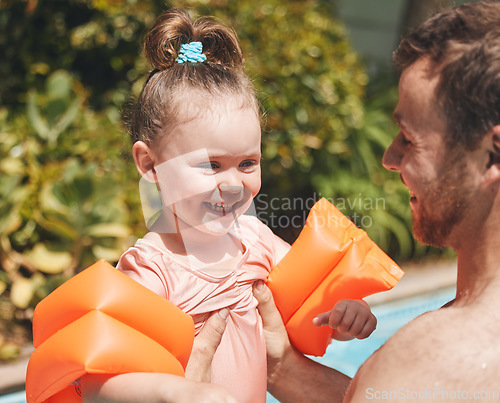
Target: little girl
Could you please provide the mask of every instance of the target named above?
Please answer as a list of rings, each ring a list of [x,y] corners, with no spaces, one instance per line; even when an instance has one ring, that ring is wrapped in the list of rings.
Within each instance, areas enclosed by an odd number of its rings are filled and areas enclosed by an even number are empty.
[[[260,188],[261,133],[259,107],[252,84],[242,68],[244,62],[236,34],[212,19],[201,18],[192,23],[185,11],[169,10],[161,15],[145,38],[144,53],[154,69],[144,87],[131,120],[130,128],[135,165],[143,178],[155,184],[161,196],[162,213],[150,227],[150,231],[121,257],[117,268],[151,290],[169,300],[193,317],[197,334],[212,312],[228,309],[227,326],[212,362],[211,382],[222,386],[241,402],[265,402],[267,381],[265,344],[261,321],[252,292],[254,282],[265,279],[290,247],[254,216],[244,214],[250,207]],[[357,301],[343,301],[339,322],[343,317],[345,332],[336,331],[337,338],[366,337],[374,330],[375,322],[367,305]],[[143,401],[154,401],[143,379],[159,374],[128,374],[128,387],[141,389]],[[182,378],[178,378],[177,388],[185,387]],[[116,390],[116,400],[121,391]]]

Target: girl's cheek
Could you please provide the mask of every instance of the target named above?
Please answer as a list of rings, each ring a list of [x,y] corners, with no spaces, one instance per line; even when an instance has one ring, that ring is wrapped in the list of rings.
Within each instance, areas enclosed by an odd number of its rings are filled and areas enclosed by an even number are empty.
[[[189,170],[179,170],[175,172],[170,172],[161,183],[161,187],[163,199],[171,204],[189,200],[189,199],[197,197],[205,197],[208,192],[212,192],[217,189],[217,183],[214,175],[207,175],[199,172],[199,170]]]
[[[187,187],[191,189],[193,195],[205,192],[212,190],[217,189],[218,185],[216,175],[210,173],[208,174],[195,169],[190,175],[186,177],[186,183]]]

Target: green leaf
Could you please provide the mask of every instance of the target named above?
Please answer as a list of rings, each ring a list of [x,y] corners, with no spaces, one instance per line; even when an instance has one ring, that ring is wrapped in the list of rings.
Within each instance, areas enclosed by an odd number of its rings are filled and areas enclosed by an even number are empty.
[[[53,73],[48,77],[46,85],[47,93],[51,99],[63,99],[69,97],[71,94],[73,80],[71,76],[67,71],[63,70],[58,70]]]
[[[94,185],[92,177],[83,176],[81,177],[75,178],[73,185],[76,192],[76,197],[78,202],[82,202],[90,198],[94,190]]]
[[[40,218],[39,223],[42,227],[49,231],[68,239],[72,240],[76,240],[79,235],[77,228],[75,228],[74,223],[68,221],[67,217],[69,217],[72,215],[64,216],[59,216],[52,214],[46,213]]]
[[[63,174],[63,182],[69,182],[73,181],[76,176],[82,171],[82,167],[80,162],[75,158],[69,158],[67,163],[66,168]]]
[[[98,245],[94,245],[92,248],[92,251],[96,259],[104,259],[110,262],[117,262],[124,251],[122,248],[109,248]]]
[[[11,287],[10,296],[11,301],[17,308],[24,309],[28,307],[33,297],[35,291],[36,281],[33,280],[33,278],[29,279],[28,278],[20,277],[14,281]]]
[[[28,121],[41,139],[48,140],[50,136],[50,130],[47,124],[42,117],[38,106],[36,102],[36,95],[35,91],[29,91],[27,98],[27,115]]]
[[[19,356],[21,352],[21,350],[19,346],[12,342],[7,342],[0,344],[0,361],[7,361],[12,360]]]
[[[399,244],[399,256],[403,257],[407,257],[411,256],[412,250],[413,240],[410,231],[406,224],[393,215],[386,211],[380,210],[377,215],[377,223],[382,226],[387,228],[396,238]]]
[[[8,175],[20,175],[24,173],[25,171],[25,164],[18,158],[10,157],[6,157],[0,161],[0,172],[4,172]]]
[[[51,183],[44,184],[40,193],[40,206],[42,210],[48,212],[52,211],[57,212],[65,216],[68,212],[68,207],[61,202],[60,198],[56,197],[53,191],[53,184]]]
[[[11,210],[8,215],[3,215],[0,219],[0,234],[7,235],[11,234],[19,228],[21,227],[22,221],[17,208],[15,211]]]
[[[43,109],[43,113],[48,122],[50,134],[53,137],[48,140],[53,140],[54,134],[56,130],[55,126],[57,122],[64,113],[66,111],[68,102],[66,100],[57,98],[47,103]]]
[[[1,281],[0,279],[0,295],[2,295],[4,291],[5,291],[7,287],[7,283],[5,281]]]
[[[68,252],[54,251],[49,249],[42,243],[37,243],[32,250],[25,253],[29,260],[42,272],[49,274],[53,274],[60,273],[67,269],[71,263],[72,259],[72,255]]]
[[[53,128],[53,139],[54,143],[62,132],[63,132],[71,125],[78,115],[78,113],[83,102],[83,97],[80,96],[76,98],[66,110],[59,118],[59,119]]]
[[[125,225],[117,223],[103,223],[101,224],[96,224],[91,226],[87,228],[87,235],[94,237],[105,237],[124,238],[129,236],[131,232],[129,227]]]
[[[27,308],[33,297],[34,290],[30,280],[26,278],[22,277],[15,281],[12,285],[10,292],[10,299],[14,305],[19,308],[23,309]]]

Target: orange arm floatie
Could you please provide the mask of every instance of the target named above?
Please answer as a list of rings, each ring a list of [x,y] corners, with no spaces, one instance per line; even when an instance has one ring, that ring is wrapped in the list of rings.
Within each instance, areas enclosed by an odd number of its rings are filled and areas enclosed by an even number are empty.
[[[339,299],[359,299],[377,292],[390,290],[404,274],[399,267],[367,236],[366,232],[358,228],[326,199],[322,198],[313,206],[302,231],[290,250],[272,271],[268,278],[268,284],[284,322],[291,341],[298,350],[305,354],[323,356],[331,338],[332,330],[327,326],[317,327],[312,324],[312,319],[319,313],[329,311]]]
[[[33,320],[33,340],[36,348],[29,361],[26,382],[27,402],[73,402],[82,401],[71,382],[88,373],[99,373],[114,374],[134,372],[162,372],[183,376],[190,354],[194,338],[194,325],[191,317],[165,299],[157,295],[117,270],[102,259],[66,282],[37,305]]]

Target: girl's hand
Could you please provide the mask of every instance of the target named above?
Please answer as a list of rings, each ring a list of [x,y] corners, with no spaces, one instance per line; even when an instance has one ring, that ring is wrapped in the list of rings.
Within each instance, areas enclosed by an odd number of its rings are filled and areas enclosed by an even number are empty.
[[[334,329],[332,336],[333,339],[343,341],[354,339],[354,338],[361,339],[367,338],[376,328],[377,321],[366,302],[362,300],[340,300],[335,305],[331,311],[319,314],[316,318],[313,319],[313,324],[317,326],[327,325]]]

